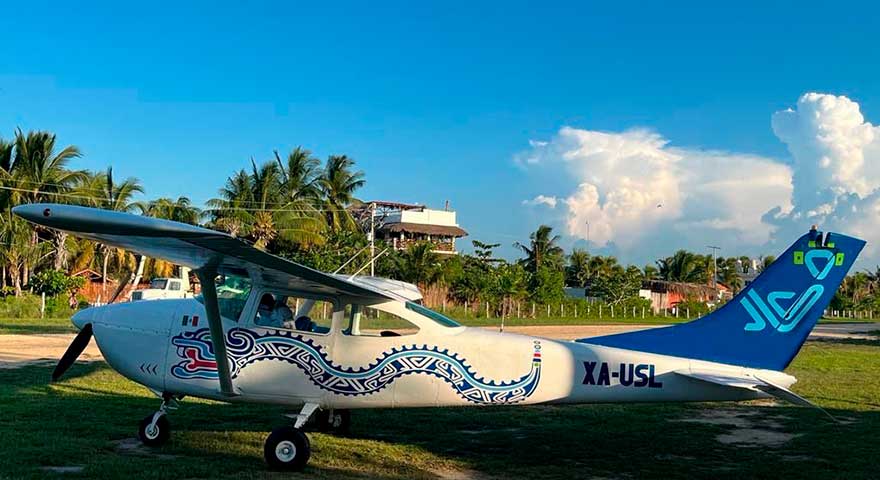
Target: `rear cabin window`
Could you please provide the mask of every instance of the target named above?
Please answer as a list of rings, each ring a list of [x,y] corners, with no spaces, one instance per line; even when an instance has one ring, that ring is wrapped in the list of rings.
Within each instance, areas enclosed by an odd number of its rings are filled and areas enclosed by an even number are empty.
[[[403,318],[391,313],[360,305],[349,305],[346,309],[348,324],[347,328],[342,332],[346,335],[376,337],[391,337],[411,335],[415,334],[420,330],[416,325]]]
[[[412,302],[406,302],[406,308],[420,314],[445,327],[453,328],[462,326],[450,318],[449,318],[441,314],[419,304]]]

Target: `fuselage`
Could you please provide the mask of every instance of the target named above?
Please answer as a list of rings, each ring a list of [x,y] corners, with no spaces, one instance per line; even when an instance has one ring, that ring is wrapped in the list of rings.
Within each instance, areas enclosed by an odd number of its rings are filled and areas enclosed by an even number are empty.
[[[236,396],[225,396],[219,392],[217,370],[203,305],[194,298],[117,304],[87,309],[73,317],[77,326],[92,323],[96,342],[109,365],[124,376],[156,392],[239,402],[256,402],[295,406],[310,403],[336,409],[526,404],[745,400],[766,397],[761,393],[698,382],[676,373],[697,370],[739,375],[756,374],[788,388],[796,379],[783,373],[601,346],[440,324],[406,310],[401,302],[390,302],[377,307],[406,316],[418,326],[418,331],[396,336],[351,335],[344,329],[344,312],[334,313],[329,333],[313,333],[281,328],[265,328],[246,321],[224,320],[229,361]]]

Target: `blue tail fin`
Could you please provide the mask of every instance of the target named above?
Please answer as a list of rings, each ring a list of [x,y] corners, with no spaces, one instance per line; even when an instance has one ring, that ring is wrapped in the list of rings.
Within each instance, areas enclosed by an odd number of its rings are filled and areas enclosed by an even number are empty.
[[[821,232],[812,230],[800,238],[734,298],[716,310],[692,322],[668,327],[578,340],[579,342],[765,369],[782,370],[788,366],[805,341],[865,244],[862,240],[831,232],[823,237]]]

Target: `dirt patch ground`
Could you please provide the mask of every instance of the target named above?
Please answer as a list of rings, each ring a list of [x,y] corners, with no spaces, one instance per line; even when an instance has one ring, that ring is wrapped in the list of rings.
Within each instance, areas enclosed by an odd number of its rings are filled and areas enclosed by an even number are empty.
[[[717,435],[715,440],[726,445],[736,445],[748,447],[778,447],[801,435],[784,432],[783,427],[777,420],[763,416],[758,412],[746,410],[718,409],[711,409],[701,413],[698,417],[672,420],[678,422],[725,426],[730,428],[727,432]]]
[[[55,363],[65,352],[75,335],[71,334],[34,334],[30,335],[0,335],[0,368],[17,368],[28,365],[46,363]],[[80,357],[78,361],[95,361],[103,358],[93,340]]]

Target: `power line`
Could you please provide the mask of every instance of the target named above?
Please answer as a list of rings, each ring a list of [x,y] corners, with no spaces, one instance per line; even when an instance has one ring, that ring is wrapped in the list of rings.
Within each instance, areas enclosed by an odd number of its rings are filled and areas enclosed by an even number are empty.
[[[285,203],[275,202],[258,202],[254,201],[250,202],[246,201],[239,202],[233,201],[235,205],[219,208],[199,208],[200,211],[205,212],[232,210],[261,212],[259,211],[272,212],[309,213],[326,212],[349,212],[353,209],[345,208],[331,208],[323,207],[301,208],[273,208],[251,207],[243,207],[236,204],[241,203],[247,204],[280,205],[285,205]],[[57,192],[5,186],[0,185],[0,190],[5,190],[33,194],[39,194],[51,197],[74,198],[99,203],[103,202],[106,199],[69,192]]]

